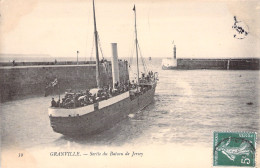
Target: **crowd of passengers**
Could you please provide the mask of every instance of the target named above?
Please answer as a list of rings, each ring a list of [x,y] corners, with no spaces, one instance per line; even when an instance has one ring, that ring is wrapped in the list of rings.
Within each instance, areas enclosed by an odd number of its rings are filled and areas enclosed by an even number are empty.
[[[109,85],[110,86],[105,86],[101,89],[98,90],[97,93],[92,94],[89,89],[88,89],[84,91],[80,91],[75,93],[70,91],[71,92],[65,92],[65,95],[60,102],[60,98],[57,102],[52,97],[51,105],[52,107],[73,108],[85,106],[95,103],[99,101],[105,100],[109,98],[120,94],[130,90],[132,89],[136,89],[137,88],[137,84],[133,80],[132,82],[128,81],[124,83],[122,82],[120,83],[118,82],[114,84],[114,89]],[[149,72],[147,76],[144,75],[146,74],[142,74],[142,78],[140,78],[140,83],[150,82],[152,77],[153,77],[153,72]],[[142,94],[146,92],[149,88],[144,86],[140,85],[140,93],[138,94]]]

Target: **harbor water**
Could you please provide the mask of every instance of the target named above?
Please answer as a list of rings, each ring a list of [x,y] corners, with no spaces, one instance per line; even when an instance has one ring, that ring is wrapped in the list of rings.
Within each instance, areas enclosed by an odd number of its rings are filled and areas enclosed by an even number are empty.
[[[137,167],[137,165],[145,167],[170,167],[174,166],[183,167],[211,167],[213,154],[213,131],[234,131],[259,132],[260,125],[259,98],[260,94],[259,81],[259,71],[237,71],[215,70],[161,70],[161,66],[159,62],[154,61],[152,64],[153,68],[159,73],[159,78],[153,103],[141,111],[129,115],[129,117],[117,124],[112,128],[108,129],[101,133],[95,135],[70,138],[53,132],[49,121],[47,108],[50,104],[51,96],[47,97],[38,97],[12,101],[1,104],[1,135],[2,159],[3,163],[11,156],[17,157],[17,152],[23,151],[24,155],[31,162],[21,161],[21,160],[16,163],[37,165],[37,167],[65,167],[87,165],[94,165],[97,161],[96,167]],[[143,153],[143,156],[129,157],[131,158],[116,156],[112,157],[97,157],[83,156],[71,158],[65,157],[52,157],[49,153],[59,151],[79,151],[81,154],[93,152],[127,152],[125,150]],[[259,146],[257,150],[259,153]]]

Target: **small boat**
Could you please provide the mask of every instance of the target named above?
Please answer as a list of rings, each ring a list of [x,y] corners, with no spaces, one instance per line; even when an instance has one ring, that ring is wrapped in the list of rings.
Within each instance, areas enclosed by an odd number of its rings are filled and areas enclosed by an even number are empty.
[[[113,88],[104,91],[100,79],[99,61],[97,32],[95,12],[95,4],[93,0],[94,33],[95,35],[96,59],[96,73],[97,87],[88,91],[87,94],[79,95],[76,101],[82,103],[75,103],[77,94],[75,93],[67,93],[68,100],[72,102],[72,106],[68,106],[64,105],[56,107],[49,107],[48,112],[51,126],[53,131],[68,136],[73,136],[94,134],[105,130],[112,127],[117,123],[128,117],[129,113],[135,113],[149,105],[153,101],[158,78],[158,74],[152,72],[139,78],[138,53],[138,45],[136,25],[136,10],[134,5],[135,23],[135,38],[136,46],[137,68],[137,80],[135,84],[130,82],[124,85],[123,89],[118,89],[119,76],[117,67],[118,65],[116,43],[112,43],[113,56],[112,61]],[[83,104],[86,98],[87,103]]]

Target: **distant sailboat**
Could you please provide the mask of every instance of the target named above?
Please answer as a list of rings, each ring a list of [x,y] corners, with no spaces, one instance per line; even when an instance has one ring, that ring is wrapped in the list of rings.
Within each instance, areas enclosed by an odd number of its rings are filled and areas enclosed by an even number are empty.
[[[101,90],[102,86],[100,80],[99,59],[98,48],[97,35],[94,0],[93,1],[94,32],[95,34],[96,60],[96,72],[97,88],[89,90],[89,94],[81,95],[79,98],[75,97],[76,93],[72,94],[70,97],[71,101],[74,101],[74,106],[72,107],[64,107],[63,105],[58,107],[52,107],[48,108],[48,112],[51,126],[55,132],[60,133],[64,135],[70,136],[86,134],[93,134],[104,130],[111,127],[128,116],[131,113],[136,112],[142,109],[150,104],[153,100],[158,78],[156,73],[149,72],[145,77],[139,78],[138,53],[137,45],[138,46],[136,23],[136,10],[134,5],[135,23],[135,42],[136,46],[137,68],[137,83],[133,84],[128,83],[124,85],[122,90],[114,84],[112,94],[107,93],[107,90]],[[117,66],[118,66],[117,60],[117,56],[116,45],[112,43],[113,53],[114,53],[112,62],[113,72],[113,81],[118,74]],[[84,104],[86,98],[87,96],[89,101],[91,98],[91,103]],[[75,103],[76,101],[80,102],[80,106]],[[83,107],[81,103],[83,102]]]

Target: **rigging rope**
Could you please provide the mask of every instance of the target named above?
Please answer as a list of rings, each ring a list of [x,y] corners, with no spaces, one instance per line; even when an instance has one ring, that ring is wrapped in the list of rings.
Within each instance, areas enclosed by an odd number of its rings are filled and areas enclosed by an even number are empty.
[[[98,36],[98,41],[99,47],[102,57],[103,61],[104,59],[104,57],[101,45],[101,41],[99,37],[99,33]],[[102,64],[104,68],[106,73],[108,72],[108,66],[107,62],[102,62]]]
[[[92,47],[90,57],[90,61],[92,61],[93,55],[94,42],[94,34],[93,34]]]
[[[144,58],[143,57],[139,43],[137,43],[138,48],[140,55],[143,67],[144,73],[147,74],[148,67],[147,66]],[[130,72],[136,76],[138,75],[133,71],[133,68],[132,70],[131,66],[133,62],[133,55],[134,55],[133,53],[135,44],[135,40],[134,40],[130,56],[129,67]]]
[[[145,61],[143,57],[142,56],[141,50],[139,44],[140,43],[137,43],[139,51],[140,51],[141,60],[143,65],[144,73],[147,74],[147,69]]]
[[[98,35],[98,41],[101,54],[103,59],[104,59],[103,53],[100,40],[99,35],[100,34],[96,34]]]
[[[133,41],[132,44],[129,49],[130,50],[129,54],[130,52],[128,59],[129,65],[128,63],[129,71],[129,76],[132,77],[137,76],[137,75],[134,71],[132,67],[133,62],[133,58],[134,52],[135,41]],[[134,34],[135,36],[134,31],[132,35],[134,39]]]
[[[129,68],[131,68],[133,60],[134,50],[135,41],[133,41],[132,44],[129,49],[130,50],[129,54],[130,53],[128,58],[129,64]],[[132,36],[134,40],[135,36],[134,38],[135,32],[133,32]]]
[[[130,56],[128,57],[130,58],[129,63],[129,67],[132,65],[133,59],[134,45],[134,43],[133,43]]]
[[[102,52],[101,44],[99,36],[99,33],[98,35],[98,42],[100,51],[103,59],[104,59],[103,50]],[[93,37],[92,46],[90,59],[91,61],[93,57],[94,41],[94,35],[93,33]]]

